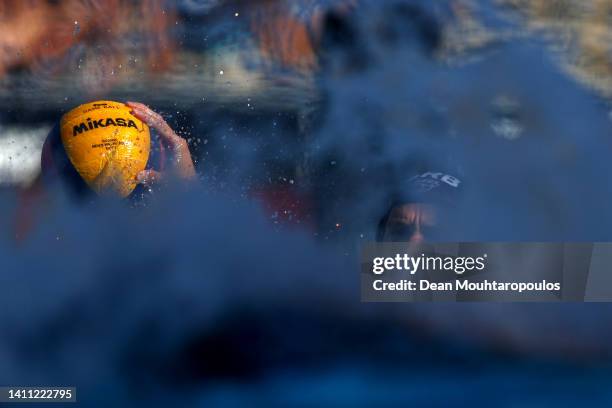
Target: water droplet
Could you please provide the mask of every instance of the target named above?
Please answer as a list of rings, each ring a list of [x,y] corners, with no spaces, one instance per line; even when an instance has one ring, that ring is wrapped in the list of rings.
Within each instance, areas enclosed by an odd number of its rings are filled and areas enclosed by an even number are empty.
[[[507,118],[502,118],[491,123],[491,127],[495,133],[497,135],[506,139],[510,140],[514,140],[518,138],[522,134],[523,130],[522,126],[515,120]]]
[[[499,95],[494,100],[492,104],[493,112],[493,120],[491,124],[491,128],[497,136],[502,137],[509,140],[513,140],[519,138],[523,132],[523,127],[521,124],[521,106],[518,100],[515,99],[506,95]]]

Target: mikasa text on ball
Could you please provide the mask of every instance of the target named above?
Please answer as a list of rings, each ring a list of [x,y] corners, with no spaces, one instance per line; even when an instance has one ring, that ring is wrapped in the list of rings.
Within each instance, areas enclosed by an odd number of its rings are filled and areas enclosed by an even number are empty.
[[[62,142],[67,155],[79,174],[91,188],[99,194],[108,194],[126,197],[133,191],[136,185],[136,175],[146,167],[150,150],[150,135],[148,126],[130,113],[130,108],[122,103],[110,101],[97,101],[78,106],[63,116],[60,125]]]

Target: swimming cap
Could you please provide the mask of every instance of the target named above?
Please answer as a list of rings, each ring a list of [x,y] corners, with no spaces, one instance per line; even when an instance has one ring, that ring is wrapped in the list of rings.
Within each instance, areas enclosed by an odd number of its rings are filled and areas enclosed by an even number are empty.
[[[441,172],[433,172],[431,171],[411,177],[402,187],[401,198],[402,203],[427,203],[437,205],[456,205],[462,193],[462,181],[454,176]]]
[[[150,134],[147,125],[132,115],[129,107],[121,103],[110,101],[97,101],[78,106],[64,115],[60,123],[60,136],[66,155],[82,179],[98,194],[108,194],[126,197],[136,188],[136,175],[146,167],[150,150]]]

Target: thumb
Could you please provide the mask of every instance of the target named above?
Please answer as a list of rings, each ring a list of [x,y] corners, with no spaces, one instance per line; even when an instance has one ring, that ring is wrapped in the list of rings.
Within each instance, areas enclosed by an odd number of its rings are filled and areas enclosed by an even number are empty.
[[[143,170],[137,174],[136,178],[139,184],[142,184],[148,186],[152,185],[157,184],[163,180],[163,174],[157,171],[153,170]]]

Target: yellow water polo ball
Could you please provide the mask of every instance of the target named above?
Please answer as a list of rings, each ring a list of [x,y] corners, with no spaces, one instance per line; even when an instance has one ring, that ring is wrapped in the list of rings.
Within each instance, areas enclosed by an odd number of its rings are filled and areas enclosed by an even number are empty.
[[[102,195],[116,195],[126,198],[136,187],[136,175],[146,167],[150,151],[150,134],[148,126],[130,113],[130,108],[122,103],[110,101],[97,101],[81,105],[64,114],[60,123],[61,140],[68,158],[79,174],[93,190]]]

